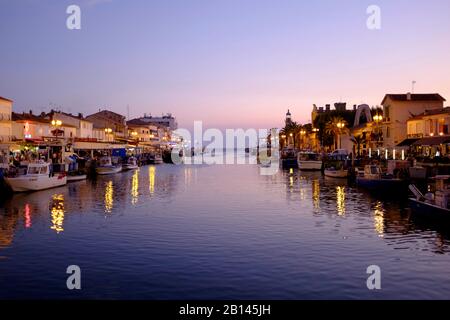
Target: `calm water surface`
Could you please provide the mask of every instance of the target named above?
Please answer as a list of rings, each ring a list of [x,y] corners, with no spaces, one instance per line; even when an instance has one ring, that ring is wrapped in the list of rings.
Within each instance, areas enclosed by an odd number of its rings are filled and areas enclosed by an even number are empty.
[[[142,167],[138,171],[100,177],[95,181],[77,182],[61,188],[27,194],[19,194],[0,203],[0,298],[108,298],[151,299],[358,299],[401,298],[450,299],[450,226],[418,222],[401,202],[388,202],[373,198],[350,186],[344,181],[323,178],[320,173],[281,172],[273,176],[260,176],[258,167],[253,165],[187,166],[161,165]],[[369,291],[366,286],[366,267],[374,263],[382,268],[382,291]],[[82,269],[82,291],[66,290],[66,267],[75,264]]]

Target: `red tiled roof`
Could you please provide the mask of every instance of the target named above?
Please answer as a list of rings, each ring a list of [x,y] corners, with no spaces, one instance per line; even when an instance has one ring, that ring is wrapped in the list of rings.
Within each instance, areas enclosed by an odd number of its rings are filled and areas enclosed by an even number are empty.
[[[431,93],[433,94],[411,94],[411,98],[412,99],[408,100],[408,94],[386,94],[381,104],[383,105],[388,98],[389,98],[394,101],[441,101],[443,102],[447,100],[441,96],[442,95],[435,93]]]

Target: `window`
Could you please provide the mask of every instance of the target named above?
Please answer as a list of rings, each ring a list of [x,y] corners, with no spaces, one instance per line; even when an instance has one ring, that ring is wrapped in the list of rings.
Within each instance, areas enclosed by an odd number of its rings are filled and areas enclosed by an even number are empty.
[[[390,127],[387,127],[386,130],[386,137],[389,138],[390,138],[391,132],[390,131]]]
[[[384,109],[384,115],[386,120],[389,121],[388,119],[390,119],[390,108],[389,106],[385,106]]]

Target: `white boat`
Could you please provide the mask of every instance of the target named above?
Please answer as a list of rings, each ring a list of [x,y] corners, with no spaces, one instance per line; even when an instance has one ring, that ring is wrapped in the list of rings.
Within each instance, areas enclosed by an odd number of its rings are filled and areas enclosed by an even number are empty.
[[[127,163],[122,166],[123,171],[132,170],[138,169],[137,159],[134,157],[129,157]]]
[[[5,181],[10,185],[11,189],[15,192],[20,192],[35,191],[47,189],[62,186],[67,184],[67,177],[65,173],[58,173],[52,174],[50,168],[51,164],[44,162],[38,162],[36,163],[30,163],[25,174],[14,177],[5,177]]]
[[[331,167],[330,168],[326,168],[324,171],[324,175],[327,177],[338,178],[347,178],[348,176],[348,170],[342,169],[344,168],[338,169]]]
[[[309,171],[318,171],[322,170],[322,163],[323,165],[321,158],[319,154],[312,152],[300,152],[297,157],[298,167],[300,170]]]
[[[85,180],[87,179],[87,175],[86,174],[82,174],[70,175],[71,174],[67,175],[67,182],[72,182]]]
[[[111,157],[101,157],[99,161],[99,165],[96,169],[97,174],[102,175],[114,174],[119,172],[122,171],[122,166],[118,165],[113,165],[112,162]]]

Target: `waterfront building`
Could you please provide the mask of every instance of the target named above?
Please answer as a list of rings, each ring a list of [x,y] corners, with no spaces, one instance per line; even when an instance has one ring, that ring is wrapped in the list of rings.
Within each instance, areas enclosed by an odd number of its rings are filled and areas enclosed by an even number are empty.
[[[142,143],[153,144],[159,142],[158,127],[155,125],[150,124],[139,119],[134,119],[127,122],[128,132],[128,136],[132,139]]]
[[[167,115],[162,115],[161,117],[157,117],[145,114],[144,113],[144,117],[138,118],[140,120],[146,123],[158,126],[159,127],[165,127],[169,129],[171,131],[178,129],[178,124],[175,117],[170,113],[165,114]]]
[[[52,121],[56,121],[56,122],[60,121],[62,130],[66,132],[65,128],[67,128],[67,133],[63,136],[81,138],[83,139],[88,138],[94,138],[93,131],[93,123],[84,118],[82,114],[74,115],[65,112],[50,110],[52,111],[46,115]],[[73,131],[75,128],[75,134]]]
[[[99,135],[98,134],[99,129],[104,131],[104,140],[112,142],[118,140],[126,140],[128,137],[128,132],[126,124],[126,120],[125,116],[119,114],[108,110],[101,110],[98,112],[93,114],[86,117],[86,120],[93,123],[93,130],[96,129],[95,135]]]
[[[31,110],[27,113],[18,113],[12,112],[12,135],[18,140],[42,140],[43,137],[48,137],[52,136],[51,120],[41,115],[40,116],[34,115]]]
[[[382,125],[383,141],[383,149],[393,150],[407,138],[408,134],[407,123],[411,116],[419,115],[423,113],[427,110],[443,110],[445,99],[440,95],[436,93],[430,94],[414,94],[409,93],[405,94],[386,94],[382,102],[383,110],[383,121]]]
[[[11,122],[12,109],[13,101],[2,97],[0,97],[0,144],[3,143],[7,143],[11,141],[12,139],[12,120]]]

